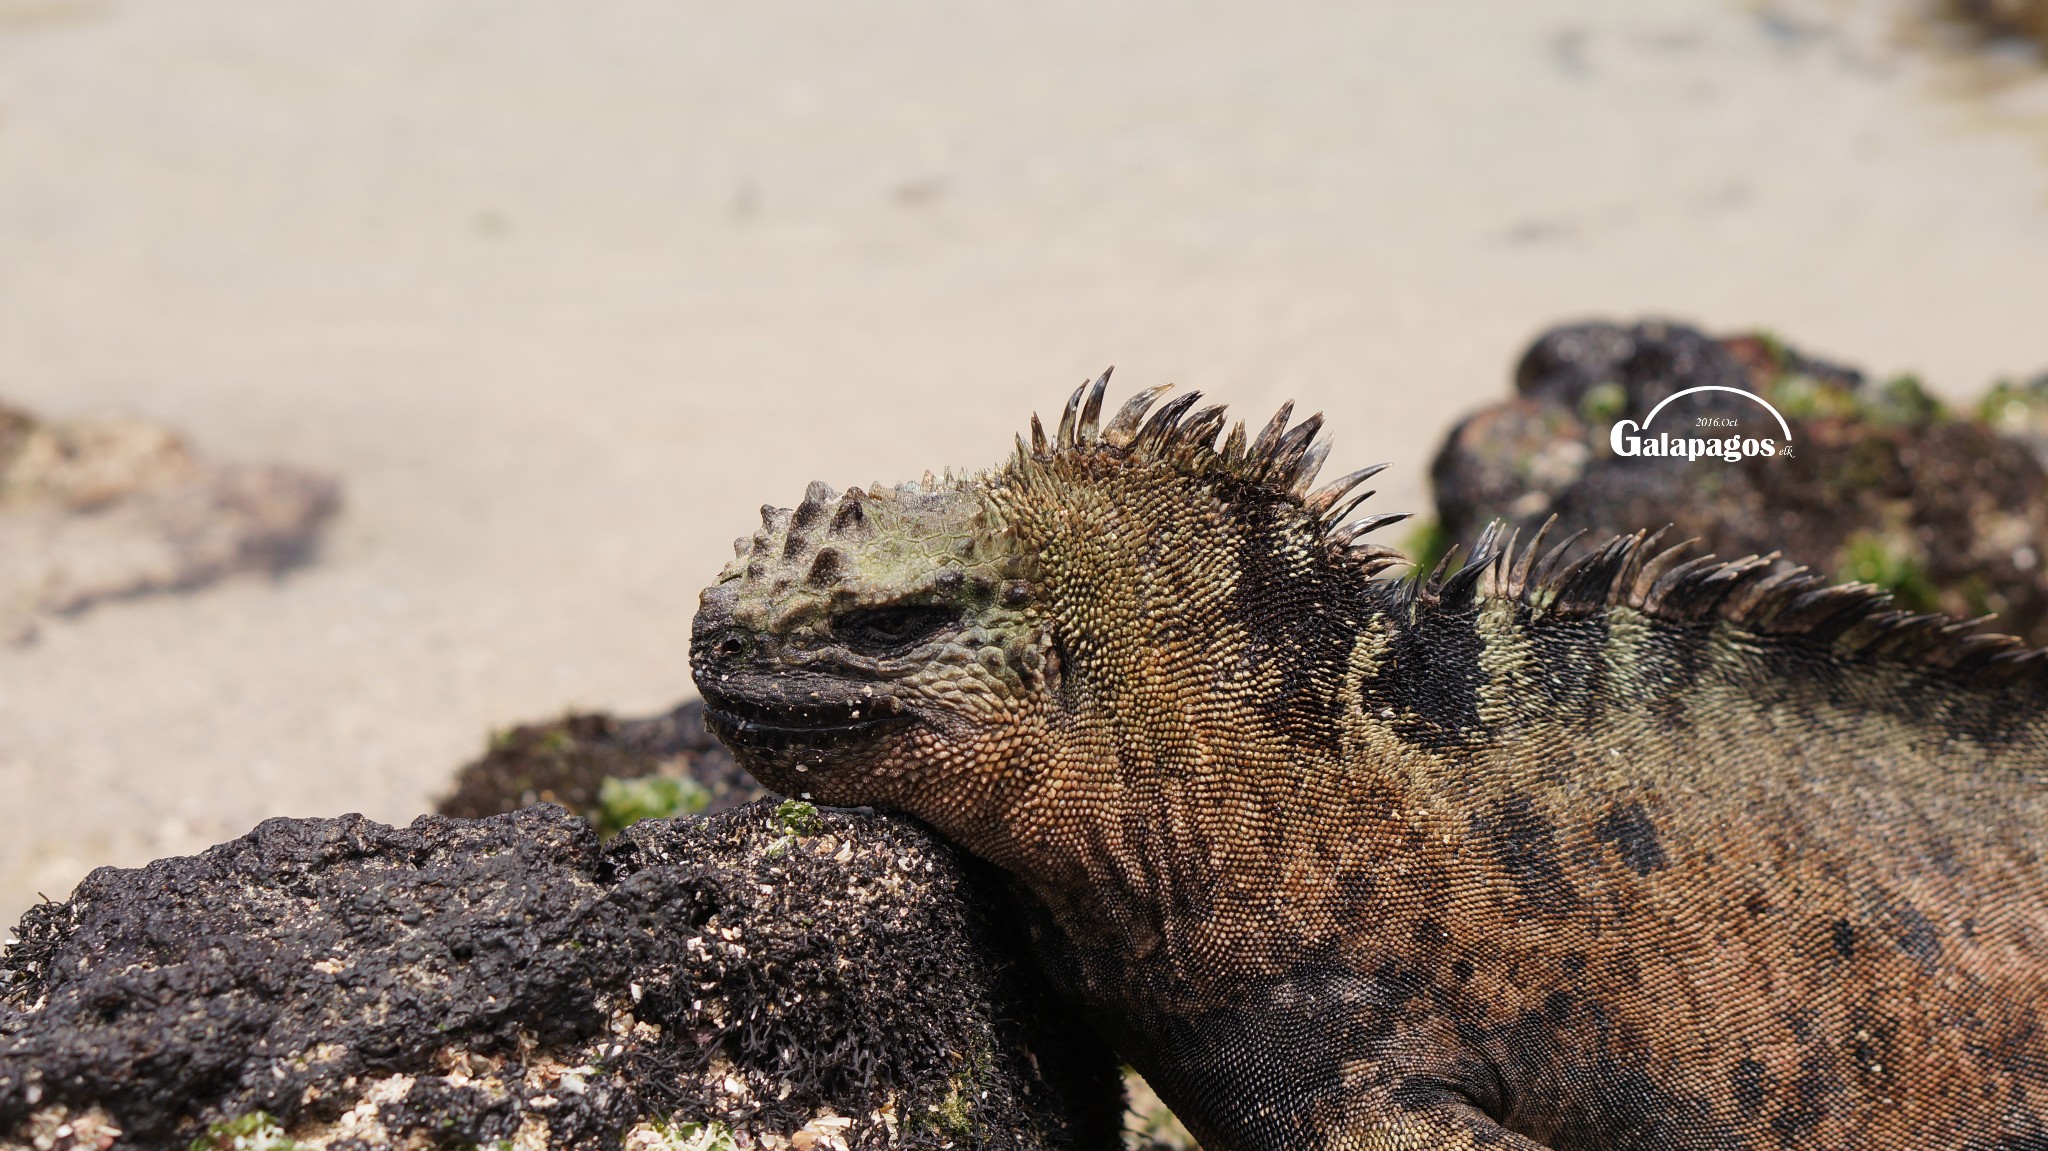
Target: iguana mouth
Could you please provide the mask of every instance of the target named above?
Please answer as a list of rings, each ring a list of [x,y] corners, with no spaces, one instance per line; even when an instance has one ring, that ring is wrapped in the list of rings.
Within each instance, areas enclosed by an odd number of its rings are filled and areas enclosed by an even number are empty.
[[[729,744],[771,748],[833,746],[859,741],[914,722],[914,717],[900,711],[894,700],[866,698],[854,700],[817,700],[801,703],[747,697],[724,690],[703,690],[707,721],[714,733]]]

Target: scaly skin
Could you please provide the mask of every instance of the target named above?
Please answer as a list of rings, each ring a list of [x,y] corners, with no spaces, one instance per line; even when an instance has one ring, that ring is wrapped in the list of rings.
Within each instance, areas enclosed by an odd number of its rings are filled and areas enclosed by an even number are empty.
[[[1155,389],[1100,428],[1101,380],[1049,443],[1038,427],[1002,470],[880,492],[811,490],[795,511],[764,510],[765,526],[702,599],[692,661],[715,727],[764,784],[824,802],[902,810],[1014,874],[1042,916],[1041,957],[1209,1149],[2048,1148],[2048,660],[2009,641],[1886,610],[1881,597],[1752,561],[1683,563],[1638,534],[1573,561],[1484,539],[1461,571],[1401,582],[1372,578],[1399,556],[1352,540],[1391,516],[1340,527],[1357,474],[1311,493],[1319,419],[1214,444],[1224,417],[1183,397],[1142,421]]]

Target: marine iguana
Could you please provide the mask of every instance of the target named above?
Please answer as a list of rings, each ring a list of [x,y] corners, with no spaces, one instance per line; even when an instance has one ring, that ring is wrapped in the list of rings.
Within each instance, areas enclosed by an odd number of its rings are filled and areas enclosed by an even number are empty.
[[[1312,489],[1328,449],[1315,416],[1291,425],[1287,406],[1254,437],[1188,392],[1145,416],[1165,388],[1146,390],[1102,424],[1105,377],[1073,395],[1052,438],[1037,421],[1000,470],[841,494],[815,483],[795,510],[764,509],[764,525],[703,597],[692,640],[693,670],[716,731],[764,783],[827,803],[897,809],[1014,874],[1043,921],[1039,957],[1209,1149],[2048,1148],[2048,654],[1944,617],[1893,612],[1880,593],[1749,558],[1723,563],[1637,532],[1583,554],[1485,535],[1463,567],[1389,579],[1402,555],[1360,537],[1400,516],[1351,517],[1372,467]]]

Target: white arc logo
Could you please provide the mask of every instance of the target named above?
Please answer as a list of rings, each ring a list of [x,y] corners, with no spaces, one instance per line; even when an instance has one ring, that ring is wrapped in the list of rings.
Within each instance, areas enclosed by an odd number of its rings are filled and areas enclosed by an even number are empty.
[[[1632,420],[1617,421],[1610,430],[1610,446],[1616,455],[1626,457],[1647,456],[1658,457],[1681,456],[1691,461],[1707,455],[1738,463],[1744,457],[1789,455],[1792,438],[1788,422],[1780,412],[1766,400],[1747,390],[1721,385],[1700,385],[1674,393],[1655,405],[1640,424]],[[1648,426],[1666,405],[1687,395],[1709,391],[1729,392],[1751,399],[1771,413],[1784,433],[1783,449],[1771,438],[1728,436],[1724,438],[1673,437],[1667,431],[1653,439],[1645,438]]]

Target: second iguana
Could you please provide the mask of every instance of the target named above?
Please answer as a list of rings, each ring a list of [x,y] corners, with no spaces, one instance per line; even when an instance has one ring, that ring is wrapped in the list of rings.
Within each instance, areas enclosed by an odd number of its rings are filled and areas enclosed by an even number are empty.
[[[2048,656],[1944,618],[1889,611],[1882,595],[1751,560],[1692,559],[1639,533],[1585,552],[1483,538],[1464,567],[1394,580],[1399,553],[1360,538],[1396,516],[1351,517],[1368,470],[1313,488],[1327,450],[1317,418],[1224,432],[1224,410],[1145,391],[1104,424],[1100,380],[990,473],[842,494],[815,483],[795,510],[773,509],[702,601],[691,656],[713,726],[764,783],[826,803],[902,810],[1012,873],[1042,920],[1039,956],[1210,1150],[1299,1148],[1921,1148],[2043,1151],[2048,1139]]]

